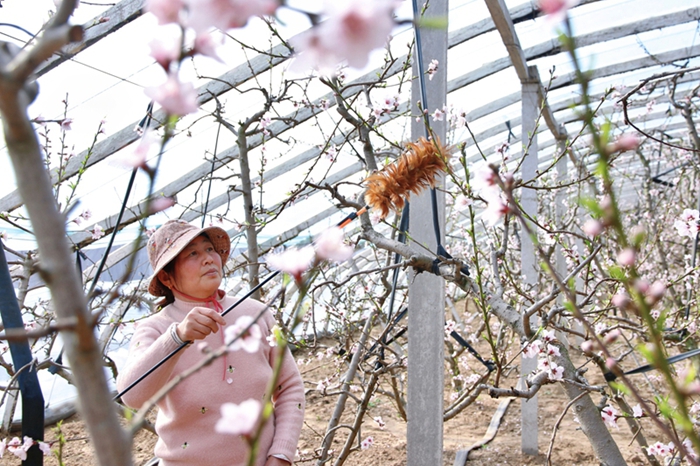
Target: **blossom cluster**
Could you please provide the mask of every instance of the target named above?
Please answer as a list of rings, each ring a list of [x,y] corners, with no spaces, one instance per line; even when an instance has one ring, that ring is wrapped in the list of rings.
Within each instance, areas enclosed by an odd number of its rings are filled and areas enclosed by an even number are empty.
[[[671,442],[667,444],[661,442],[657,442],[647,447],[647,452],[651,455],[663,458],[670,456],[676,455],[676,449],[675,445]],[[698,459],[698,456],[694,450],[692,444],[689,439],[685,439],[682,443],[685,448],[688,452],[689,456],[696,460]]]
[[[508,202],[503,198],[503,194],[497,183],[498,174],[494,168],[484,163],[476,166],[474,170],[474,178],[470,184],[474,192],[487,202],[487,207],[483,213],[482,218],[489,226],[493,226],[505,215],[509,212]],[[510,174],[506,174],[505,177],[510,177]]]
[[[395,23],[392,15],[399,2],[392,0],[356,0],[350,1],[337,0],[326,2],[324,14],[329,17],[317,26],[296,37],[290,42],[298,54],[291,68],[294,71],[305,71],[311,68],[325,73],[334,71],[339,63],[344,62],[355,68],[363,68],[368,64],[370,51],[384,47]]]
[[[400,96],[396,94],[391,96],[387,95],[382,99],[373,103],[372,108],[372,114],[377,120],[381,117],[395,111],[399,110],[400,100]]]
[[[314,259],[341,262],[349,259],[354,254],[354,248],[344,243],[344,238],[342,230],[337,227],[332,227],[319,235],[315,240],[313,246],[309,245],[301,248],[290,248],[278,254],[271,254],[267,256],[267,262],[270,267],[274,269],[288,274],[295,278],[295,280],[300,281],[303,273],[309,269],[313,263]]]
[[[697,236],[700,231],[700,214],[698,210],[692,209],[685,209],[678,220],[674,221],[674,226],[681,237],[686,236],[693,239]]]
[[[36,441],[28,436],[24,436],[22,441],[19,437],[13,437],[10,441],[6,438],[0,441],[0,458],[2,458],[5,452],[8,451],[16,456],[24,462],[27,458],[27,452],[33,445],[37,444],[44,455],[51,455],[50,444],[40,441]]]
[[[158,38],[151,43],[151,55],[167,74],[166,80],[159,86],[146,88],[145,93],[170,114],[181,116],[196,112],[198,108],[198,95],[192,83],[182,83],[178,75],[179,62],[188,56],[199,54],[221,61],[216,50],[217,44],[211,33],[212,29],[224,31],[245,26],[252,17],[274,15],[281,2],[275,0],[148,0],[145,6],[147,11],[153,14],[161,26],[175,25],[179,27],[178,34],[169,34],[165,28]],[[326,3],[323,15],[328,19],[290,40],[297,55],[290,69],[303,72],[311,68],[323,71],[334,71],[340,63],[345,62],[352,67],[361,68],[368,64],[370,52],[385,45],[395,24],[393,16],[398,3],[394,0],[358,0],[350,1],[334,0]],[[194,31],[195,37],[191,46],[182,51],[182,36],[186,28]]]
[[[542,334],[541,338],[528,343],[524,347],[522,353],[522,358],[529,358],[538,357],[538,372],[546,371],[550,380],[563,380],[564,368],[556,364],[551,358],[561,356],[559,348],[553,344],[556,338],[553,330],[545,330]]]
[[[465,127],[467,122],[466,119],[466,112],[461,109],[455,109],[451,103],[450,105],[443,105],[443,107],[435,109],[431,116],[434,121],[441,121],[446,120],[449,124],[451,128],[457,129]]]

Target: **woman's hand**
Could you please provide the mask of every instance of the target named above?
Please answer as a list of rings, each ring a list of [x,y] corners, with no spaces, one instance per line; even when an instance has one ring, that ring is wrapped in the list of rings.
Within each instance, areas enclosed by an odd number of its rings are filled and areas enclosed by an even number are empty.
[[[265,466],[292,466],[290,465],[292,464],[287,461],[273,456],[269,456],[266,461]]]
[[[182,341],[193,341],[202,339],[211,333],[216,333],[219,329],[219,325],[225,326],[226,322],[222,316],[214,310],[206,307],[194,307],[177,326],[177,332]]]

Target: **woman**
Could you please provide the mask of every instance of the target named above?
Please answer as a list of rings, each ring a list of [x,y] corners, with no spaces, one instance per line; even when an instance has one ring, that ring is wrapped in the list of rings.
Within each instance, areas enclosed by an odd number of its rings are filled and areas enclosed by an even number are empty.
[[[171,220],[158,229],[148,241],[148,256],[154,271],[149,284],[150,294],[164,297],[159,312],[138,323],[132,339],[127,364],[117,378],[117,389],[122,390],[184,342],[195,342],[179,352],[122,397],[125,404],[138,409],[172,378],[199,362],[205,355],[202,351],[202,342],[216,349],[223,344],[223,328],[245,315],[255,317],[265,305],[249,298],[224,316],[220,314],[236,301],[219,289],[222,279],[222,267],[229,255],[230,238],[223,229],[216,227],[199,229],[182,220]],[[272,373],[274,350],[265,338],[276,321],[267,310],[258,322],[263,335],[257,352],[232,351],[183,381],[158,402],[156,429],[159,437],[155,449],[160,466],[183,465],[229,466],[245,464],[249,449],[246,441],[239,436],[216,432],[215,426],[221,417],[221,406],[225,403],[239,404],[251,398],[261,401]],[[276,390],[273,395],[274,413],[263,430],[255,464],[261,466],[289,466],[293,460],[304,416],[304,398],[303,383],[291,354],[286,351]]]

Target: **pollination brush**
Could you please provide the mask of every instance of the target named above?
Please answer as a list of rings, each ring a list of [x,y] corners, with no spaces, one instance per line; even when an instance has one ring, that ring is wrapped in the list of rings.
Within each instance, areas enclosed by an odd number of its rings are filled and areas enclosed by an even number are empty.
[[[386,166],[381,170],[371,175],[365,179],[366,186],[365,203],[378,211],[382,219],[386,217],[390,211],[400,212],[410,195],[419,193],[429,187],[435,188],[436,182],[436,175],[440,172],[446,170],[446,164],[450,154],[450,150],[441,144],[439,138],[429,142],[426,138],[420,138],[416,143],[410,142],[406,143],[406,149],[396,161]]]

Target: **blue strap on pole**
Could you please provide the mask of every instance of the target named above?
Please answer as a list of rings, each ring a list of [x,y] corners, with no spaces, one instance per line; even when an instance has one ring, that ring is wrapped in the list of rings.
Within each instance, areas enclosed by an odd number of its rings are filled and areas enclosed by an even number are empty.
[[[28,341],[24,340],[7,341],[9,346],[15,371],[22,370],[18,377],[18,381],[22,403],[22,437],[26,436],[38,441],[44,441],[44,400],[35,367],[24,367],[32,364],[33,356]],[[0,239],[0,314],[5,329],[24,329],[24,324],[13,286],[3,246]],[[43,454],[36,443],[27,452],[27,459],[21,463],[26,466],[43,466]]]

